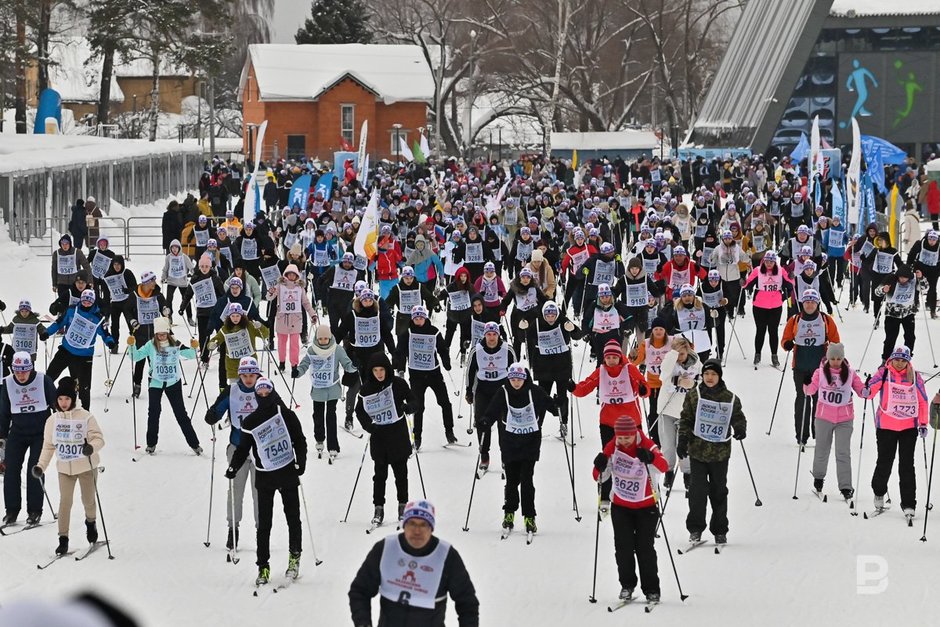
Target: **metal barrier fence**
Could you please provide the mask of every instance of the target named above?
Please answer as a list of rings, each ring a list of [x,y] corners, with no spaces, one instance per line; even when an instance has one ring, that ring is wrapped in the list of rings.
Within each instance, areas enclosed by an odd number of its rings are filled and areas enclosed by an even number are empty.
[[[13,172],[0,173],[0,211],[8,227],[12,241],[35,245],[31,240],[50,238],[49,229],[54,233],[66,233],[72,206],[76,199],[94,196],[103,213],[109,213],[112,198],[124,206],[140,205],[195,189],[202,169],[203,156],[200,152],[182,151],[128,158],[117,161],[108,159],[62,167],[32,169]],[[122,231],[126,238],[127,228],[126,223]]]

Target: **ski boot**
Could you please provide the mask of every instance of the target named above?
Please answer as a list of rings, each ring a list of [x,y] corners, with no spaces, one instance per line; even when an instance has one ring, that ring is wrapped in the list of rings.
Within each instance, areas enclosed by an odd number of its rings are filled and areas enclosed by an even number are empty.
[[[299,573],[300,553],[289,553],[288,566],[285,575],[288,579],[297,579]]]
[[[761,358],[760,354],[756,354],[754,358],[753,364],[755,368],[755,369],[759,366],[761,359]]]
[[[18,516],[18,512],[14,512],[10,511],[12,512],[7,512],[4,516],[2,520],[2,525],[4,526],[11,525],[16,522]]]
[[[384,506],[376,505],[374,511],[374,515],[371,521],[373,525],[380,525],[384,520]]]
[[[198,445],[192,448],[192,449],[195,455],[200,456],[202,455],[203,451],[202,447]]]
[[[478,468],[478,474],[483,475],[488,471],[489,465],[489,454],[481,454],[480,460]]]
[[[631,601],[633,598],[634,588],[622,588],[622,589],[619,595],[619,600],[625,602]]]
[[[780,362],[778,357],[776,354],[772,354],[771,357],[771,362],[773,367],[775,368],[779,368],[780,366]]]
[[[874,497],[874,504],[875,508],[880,510],[885,508],[885,496],[883,495],[880,496],[876,495]]]
[[[566,440],[568,435],[568,427],[567,423],[561,423],[560,426],[560,437],[562,440]]]
[[[404,513],[407,503],[398,503],[398,521],[402,521]]]
[[[152,455],[154,454],[156,447],[155,445],[148,445],[145,449],[146,453]]]
[[[291,378],[294,379],[298,378],[300,376],[298,366],[295,365],[291,367]]]
[[[854,489],[850,488],[840,490],[843,499],[847,501],[852,499],[854,496]]]
[[[454,433],[453,429],[447,429],[445,433],[445,437],[448,444],[456,444],[458,441]]]
[[[650,593],[646,595],[646,602],[651,605],[660,603],[661,597],[660,593]]]
[[[85,520],[86,532],[86,538],[90,545],[98,541],[98,533],[96,525],[96,521],[91,521]]]
[[[59,542],[58,546],[55,550],[55,555],[64,555],[68,553],[69,545],[69,540],[68,536],[59,536]]]
[[[258,575],[255,582],[256,586],[267,585],[270,581],[270,568],[268,564],[264,564],[259,566],[259,570]]]
[[[31,526],[39,524],[41,519],[42,513],[40,512],[28,512],[26,524]]]
[[[279,372],[282,373],[284,372],[285,368],[285,362],[279,362],[278,367]]]
[[[727,544],[727,538],[726,534],[718,534],[714,535],[714,540],[716,545],[722,545]]]
[[[514,525],[514,512],[507,512],[504,516],[502,524],[502,528],[505,530],[509,530],[513,529]]]
[[[701,542],[702,532],[690,532],[689,543],[693,544]]]
[[[524,519],[525,528],[527,533],[537,533],[537,528],[534,516],[525,516]]]
[[[137,383],[133,384],[132,394],[133,398],[138,399],[140,398],[141,392],[141,384]]]
[[[328,450],[329,463],[332,464],[334,460],[338,457],[339,451],[331,450],[329,452]]]
[[[824,480],[822,479],[814,479],[814,491],[818,493],[821,493],[824,485]]]
[[[344,428],[348,431],[352,431],[353,429],[353,421],[351,416],[347,416],[344,422]]]
[[[316,442],[316,447],[317,455],[318,459],[322,459],[322,455],[325,447],[323,442]]]

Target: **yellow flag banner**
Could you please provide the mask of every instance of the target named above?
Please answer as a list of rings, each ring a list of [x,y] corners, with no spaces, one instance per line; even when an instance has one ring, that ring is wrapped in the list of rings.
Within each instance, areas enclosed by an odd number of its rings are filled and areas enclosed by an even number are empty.
[[[889,205],[890,209],[889,214],[889,222],[888,227],[891,238],[891,246],[897,246],[898,242],[897,204],[899,199],[898,186],[893,186],[889,195]]]
[[[575,148],[572,152],[571,169],[576,171],[577,170],[578,162],[578,156],[577,151]]]

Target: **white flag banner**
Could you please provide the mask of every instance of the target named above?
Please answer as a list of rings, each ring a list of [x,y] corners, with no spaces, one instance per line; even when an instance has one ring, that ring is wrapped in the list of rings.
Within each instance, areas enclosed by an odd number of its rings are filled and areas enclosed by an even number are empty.
[[[854,116],[851,120],[852,126],[852,149],[850,161],[846,174],[846,192],[847,218],[850,225],[857,225],[859,221],[859,196],[860,192],[859,188],[860,180],[861,156],[860,129]]]

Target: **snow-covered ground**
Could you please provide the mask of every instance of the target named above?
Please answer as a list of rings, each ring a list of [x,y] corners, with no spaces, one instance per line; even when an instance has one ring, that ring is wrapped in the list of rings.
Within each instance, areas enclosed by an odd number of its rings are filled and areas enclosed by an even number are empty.
[[[99,488],[114,560],[101,550],[86,561],[62,560],[44,572],[35,568],[56,546],[56,531],[47,508],[41,528],[0,540],[0,605],[30,597],[56,600],[75,590],[95,589],[126,607],[147,625],[268,624],[349,625],[347,588],[370,546],[392,530],[387,525],[371,536],[365,534],[371,515],[371,466],[368,456],[347,523],[341,524],[365,444],[340,431],[341,455],[334,465],[312,458],[302,479],[317,553],[324,563],[316,568],[305,530],[302,578],[286,594],[251,597],[255,573],[250,507],[246,508],[239,565],[225,563],[225,432],[219,435],[209,548],[205,547],[210,491],[211,446],[201,398],[193,418],[206,453],[196,458],[188,449],[165,402],[158,453],[134,464],[134,406],[129,402],[130,370],[125,362],[105,413],[105,356],[95,361],[93,408],[106,438]],[[763,506],[757,507],[740,446],[735,442],[730,470],[730,545],[720,557],[703,548],[679,557],[674,550],[687,539],[684,521],[688,509],[679,480],[665,514],[665,529],[687,600],[681,604],[664,537],[657,542],[664,603],[650,620],[701,625],[875,624],[886,621],[908,625],[931,625],[928,608],[940,537],[940,513],[921,543],[927,478],[922,451],[917,451],[918,510],[914,528],[907,528],[898,509],[896,471],[890,484],[896,503],[890,512],[870,520],[854,517],[836,495],[834,459],[826,483],[831,502],[823,504],[811,494],[811,447],[798,463],[791,416],[794,394],[791,374],[786,371],[772,436],[766,436],[781,373],[768,365],[752,370],[754,323],[749,312],[736,326],[746,356],[732,339],[725,379],[742,400],[750,424],[745,444]],[[496,471],[477,484],[467,533],[463,532],[476,456],[475,448],[446,450],[436,402],[429,396],[421,461],[427,496],[437,505],[438,535],[452,542],[464,558],[480,597],[482,625],[536,625],[625,624],[634,607],[609,616],[605,608],[619,593],[610,521],[601,523],[596,605],[590,604],[597,497],[590,462],[600,447],[594,398],[578,400],[583,438],[575,438],[576,489],[582,520],[575,521],[564,447],[555,437],[545,437],[536,477],[539,534],[529,547],[520,533],[499,541],[503,485]],[[0,297],[10,305],[27,296],[44,312],[54,296],[48,282],[50,257],[29,256],[28,250],[0,238]],[[872,332],[871,317],[843,307],[840,325],[850,362],[857,363]],[[875,444],[869,409],[861,462],[860,507],[870,510]],[[272,569],[280,577],[287,561],[287,531],[278,505],[273,516]],[[934,372],[924,317],[918,316],[915,366],[923,372]],[[313,447],[311,405],[302,380],[295,391],[308,440]],[[159,255],[134,255],[129,267],[137,274],[162,267]],[[876,330],[862,371],[876,367],[884,331]],[[70,538],[79,547],[85,542],[77,503]],[[857,463],[863,404],[858,400],[852,462]],[[422,495],[414,458],[409,465],[411,497]],[[136,402],[136,422],[142,442],[146,423],[145,401]],[[456,430],[465,443],[468,412],[464,402]],[[887,573],[881,585],[864,577],[879,568]],[[544,432],[557,433],[557,420],[548,415]],[[584,350],[583,343],[572,348],[577,370]],[[196,378],[191,361],[187,364],[188,392]],[[48,482],[52,503],[59,501],[56,481]],[[394,488],[389,481],[388,502],[394,509]],[[931,321],[930,332],[940,338],[940,325]],[[214,363],[206,381],[216,382]],[[120,359],[110,359],[112,376]],[[287,394],[279,377],[276,388]],[[792,498],[796,477],[798,501]]]

